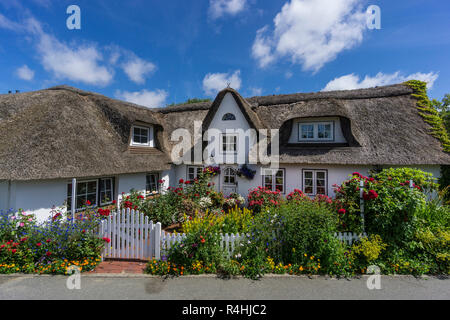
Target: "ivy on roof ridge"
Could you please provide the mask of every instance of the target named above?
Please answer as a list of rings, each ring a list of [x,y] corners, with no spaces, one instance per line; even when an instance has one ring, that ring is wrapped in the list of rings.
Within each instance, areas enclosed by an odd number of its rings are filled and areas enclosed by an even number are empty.
[[[424,121],[430,125],[431,129],[430,134],[434,137],[438,139],[442,144],[445,152],[450,153],[450,139],[444,125],[443,121],[438,112],[433,106],[427,94],[427,85],[425,82],[417,80],[411,80],[404,83],[404,84],[410,87],[415,92],[411,95],[417,99],[417,107],[420,111],[419,114],[423,117]]]

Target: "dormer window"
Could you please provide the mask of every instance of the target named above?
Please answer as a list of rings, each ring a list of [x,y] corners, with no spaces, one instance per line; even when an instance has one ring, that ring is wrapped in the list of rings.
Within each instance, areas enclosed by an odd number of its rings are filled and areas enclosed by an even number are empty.
[[[131,144],[132,146],[145,147],[154,147],[153,131],[153,127],[152,127],[133,126],[132,131]]]
[[[334,141],[334,122],[313,122],[311,123],[299,123],[299,141],[303,142],[306,141]]]
[[[234,121],[236,120],[236,116],[234,114],[228,113],[224,115],[222,119],[222,121]]]

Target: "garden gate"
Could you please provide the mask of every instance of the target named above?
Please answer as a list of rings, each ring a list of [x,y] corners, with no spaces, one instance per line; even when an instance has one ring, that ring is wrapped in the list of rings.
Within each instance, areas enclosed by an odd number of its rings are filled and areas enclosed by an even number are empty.
[[[103,221],[100,227],[100,237],[105,239],[105,248],[101,258],[131,259],[142,260],[148,260],[153,258],[160,259],[161,255],[160,245],[161,243],[161,224],[149,221],[148,217],[137,211],[128,209],[124,209],[118,213],[116,212],[111,213],[109,217]]]

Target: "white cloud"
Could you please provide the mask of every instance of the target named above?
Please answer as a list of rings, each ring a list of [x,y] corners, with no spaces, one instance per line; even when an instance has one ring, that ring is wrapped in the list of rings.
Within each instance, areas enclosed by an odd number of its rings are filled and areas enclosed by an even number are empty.
[[[260,67],[264,68],[273,62],[276,58],[272,47],[273,41],[269,38],[263,35],[268,31],[268,26],[265,27],[257,31],[257,35],[252,47],[252,54],[254,58],[258,60]]]
[[[216,19],[221,17],[225,15],[229,15],[233,16],[239,13],[244,10],[247,4],[247,0],[210,0],[209,14],[212,19]]]
[[[304,71],[309,70],[316,72],[322,68],[325,64],[335,59],[339,53],[346,49],[350,49],[363,41],[363,32],[366,27],[366,13],[361,7],[362,0],[292,0],[285,4],[274,20],[274,31],[270,34],[267,26],[258,31],[253,46],[252,55],[258,62],[260,67],[265,67],[276,60],[285,57],[289,57],[293,63],[302,65]]]
[[[103,59],[102,55],[94,45],[83,45],[73,48],[66,44],[59,41],[55,38],[45,33],[41,33],[38,45],[38,50],[41,56],[41,62],[45,69],[59,79],[66,79],[77,82],[81,82],[92,85],[105,86],[109,84],[112,80],[114,75],[113,71],[101,64]]]
[[[262,88],[257,88],[254,87],[250,88],[251,95],[256,96],[261,96],[262,94]]]
[[[399,83],[402,83],[409,80],[419,80],[427,82],[429,90],[433,87],[434,83],[439,77],[438,73],[431,72],[429,73],[415,73],[410,75],[404,76],[400,72],[396,72],[392,74],[385,74],[380,72],[376,76],[372,77],[366,75],[364,79],[361,80],[359,76],[354,74],[349,74],[335,79],[329,82],[323,90],[324,91],[345,90],[374,87]]]
[[[16,73],[19,78],[23,80],[30,81],[34,78],[34,71],[30,69],[27,65],[25,65],[17,69]]]
[[[115,68],[120,67],[124,70],[130,80],[136,83],[141,84],[145,83],[146,78],[157,69],[155,65],[138,57],[132,52],[115,45],[106,46],[98,48],[97,44],[87,43],[66,43],[45,32],[40,21],[32,17],[21,22],[20,24],[12,21],[0,14],[0,28],[12,30],[16,32],[27,33],[35,46],[40,61],[45,70],[53,75],[56,79],[67,80],[85,83],[90,85],[103,86],[109,85],[113,81]]]
[[[146,77],[153,73],[156,69],[156,66],[152,63],[135,56],[134,56],[121,66],[127,75],[130,80],[138,84],[144,84],[146,80]]]
[[[240,77],[240,70],[236,70],[233,74],[227,73],[208,73],[203,80],[203,89],[206,95],[210,96],[214,96],[220,91],[227,87],[228,83],[233,89],[239,90],[241,87],[242,81]]]
[[[288,79],[292,78],[293,76],[293,72],[289,71],[288,70],[285,74],[285,78]]]
[[[149,91],[145,89],[136,92],[122,91],[116,91],[115,95],[118,99],[122,99],[129,102],[133,103],[150,108],[154,108],[163,107],[166,105],[166,100],[169,94],[165,90],[161,90]]]
[[[0,28],[16,31],[21,31],[23,28],[23,26],[9,19],[0,13]]]

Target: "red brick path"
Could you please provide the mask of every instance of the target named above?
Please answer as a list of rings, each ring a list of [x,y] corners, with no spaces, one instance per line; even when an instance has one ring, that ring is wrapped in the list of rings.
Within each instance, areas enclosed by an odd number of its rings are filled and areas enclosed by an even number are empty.
[[[146,264],[145,262],[118,261],[104,261],[93,271],[89,273],[98,274],[143,274]]]

